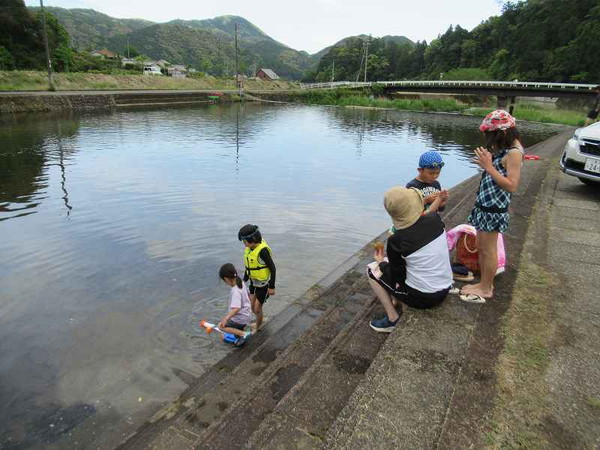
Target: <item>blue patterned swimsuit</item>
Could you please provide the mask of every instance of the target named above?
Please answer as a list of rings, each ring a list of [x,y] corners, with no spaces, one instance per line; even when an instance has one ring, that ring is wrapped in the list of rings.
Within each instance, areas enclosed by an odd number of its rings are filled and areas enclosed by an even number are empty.
[[[479,231],[488,232],[503,232],[507,230],[509,222],[509,216],[508,209],[511,200],[512,194],[499,187],[488,172],[484,170],[481,180],[475,204],[467,221]],[[492,157],[492,164],[503,176],[507,176],[507,170],[502,164],[502,159],[508,154],[510,150],[514,149],[523,150],[519,147],[512,147],[508,149],[504,149]]]

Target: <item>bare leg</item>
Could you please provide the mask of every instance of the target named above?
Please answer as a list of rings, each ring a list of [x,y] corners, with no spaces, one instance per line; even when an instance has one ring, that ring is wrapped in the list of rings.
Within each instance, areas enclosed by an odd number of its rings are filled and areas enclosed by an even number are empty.
[[[468,294],[468,293],[480,295],[485,298],[493,297],[493,282],[497,269],[497,248],[498,232],[484,232],[478,231],[477,239],[477,243],[481,273],[480,283],[464,286],[460,293]]]
[[[258,299],[254,296],[252,300],[252,309],[256,317],[256,321],[255,326],[253,331],[256,332],[260,330],[262,326],[263,320],[263,314],[262,305]]]
[[[242,337],[245,335],[245,332],[235,328],[228,327],[220,329],[223,331],[223,332],[233,334],[237,336]]]
[[[371,286],[385,310],[388,318],[391,322],[395,322],[399,317],[399,315],[394,306],[392,302],[392,296],[378,283],[374,279],[369,278],[369,282]]]

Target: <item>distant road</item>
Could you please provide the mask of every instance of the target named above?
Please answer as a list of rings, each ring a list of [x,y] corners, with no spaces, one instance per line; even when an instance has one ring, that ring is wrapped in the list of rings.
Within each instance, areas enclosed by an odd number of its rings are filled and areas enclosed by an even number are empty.
[[[130,90],[84,90],[46,91],[42,90],[4,91],[0,91],[0,95],[33,95],[80,95],[84,94],[89,95],[107,95],[130,94],[153,94],[176,93],[186,94],[201,93],[220,92],[228,94],[237,94],[238,90],[205,89],[207,90],[183,90],[171,89],[153,90],[134,89]]]

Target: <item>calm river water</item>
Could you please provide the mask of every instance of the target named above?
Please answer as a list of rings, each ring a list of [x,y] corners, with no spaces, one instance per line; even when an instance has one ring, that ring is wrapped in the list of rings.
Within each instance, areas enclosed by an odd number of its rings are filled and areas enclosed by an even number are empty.
[[[240,225],[258,223],[274,252],[278,269],[277,294],[266,305],[266,314],[272,316],[390,224],[382,205],[382,193],[392,185],[405,183],[414,177],[419,154],[427,149],[439,149],[446,161],[440,182],[448,188],[478,172],[470,162],[471,150],[481,143],[477,118],[442,115],[318,107],[248,104],[182,109],[132,111],[64,117],[22,116],[2,119],[0,130],[0,448],[110,448],[186,388],[187,384],[231,349],[197,329],[199,318],[217,320],[226,312],[229,289],[217,278],[218,267],[228,261],[241,267],[243,247],[236,239]],[[524,126],[525,143],[530,145],[556,133],[556,126]]]

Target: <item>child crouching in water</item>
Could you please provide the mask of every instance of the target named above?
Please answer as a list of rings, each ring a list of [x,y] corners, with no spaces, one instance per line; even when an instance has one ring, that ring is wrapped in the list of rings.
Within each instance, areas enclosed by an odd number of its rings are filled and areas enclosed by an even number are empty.
[[[250,331],[244,331],[246,327],[250,324],[252,316],[251,310],[251,306],[248,289],[239,276],[234,265],[229,262],[220,267],[219,276],[225,283],[231,287],[229,306],[229,311],[221,320],[218,325],[223,332],[236,335],[238,338],[234,345],[239,346],[245,342],[252,334]]]

